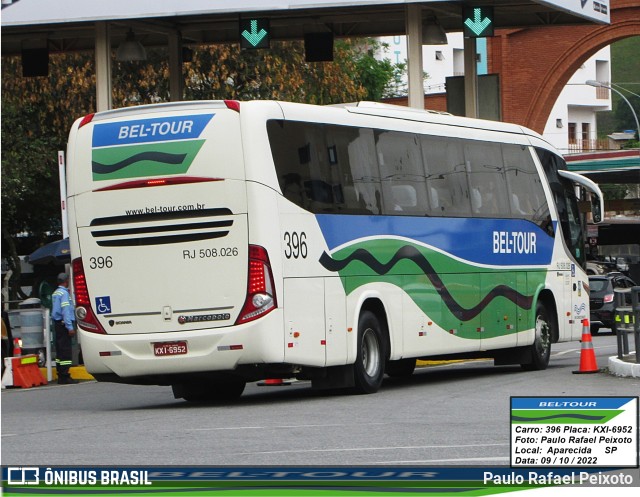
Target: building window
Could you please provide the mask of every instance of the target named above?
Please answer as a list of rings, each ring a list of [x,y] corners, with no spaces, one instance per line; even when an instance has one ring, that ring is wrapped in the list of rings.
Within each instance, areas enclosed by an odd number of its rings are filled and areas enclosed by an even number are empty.
[[[568,140],[569,144],[574,145],[577,143],[576,128],[576,123],[572,122],[568,122]]]

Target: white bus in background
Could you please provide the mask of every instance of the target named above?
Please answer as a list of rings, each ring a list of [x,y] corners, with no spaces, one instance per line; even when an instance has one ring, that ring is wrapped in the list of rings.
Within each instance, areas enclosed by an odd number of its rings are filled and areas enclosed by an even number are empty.
[[[269,378],[310,379],[313,387],[343,387],[359,393],[377,392],[385,375],[410,376],[419,357],[494,357],[496,364],[520,364],[527,369],[545,369],[553,342],[580,339],[583,319],[589,317],[588,279],[584,271],[584,236],[575,194],[577,183],[590,190],[601,212],[602,198],[596,184],[565,169],[561,156],[537,134],[521,127],[370,103],[335,108],[269,101],[208,101],[142,106],[89,115],[73,124],[68,145],[68,198],[73,277],[81,344],[86,368],[99,381],[172,385],[175,397],[195,401],[237,398],[248,382]]]

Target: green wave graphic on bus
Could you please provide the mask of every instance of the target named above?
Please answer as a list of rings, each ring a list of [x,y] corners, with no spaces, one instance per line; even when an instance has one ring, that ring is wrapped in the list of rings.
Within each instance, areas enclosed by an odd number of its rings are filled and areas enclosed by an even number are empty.
[[[204,143],[204,140],[182,140],[173,142],[98,148],[94,148],[92,152],[92,174],[95,181],[178,174],[186,173]]]
[[[324,253],[319,261],[326,269],[339,273],[347,295],[365,284],[381,282],[392,284],[402,289],[425,314],[437,325],[461,338],[475,339],[499,337],[533,327],[533,301],[536,290],[542,286],[546,277],[546,270],[528,270],[483,268],[454,259],[448,255],[408,241],[395,239],[375,239],[355,243],[330,254]]]

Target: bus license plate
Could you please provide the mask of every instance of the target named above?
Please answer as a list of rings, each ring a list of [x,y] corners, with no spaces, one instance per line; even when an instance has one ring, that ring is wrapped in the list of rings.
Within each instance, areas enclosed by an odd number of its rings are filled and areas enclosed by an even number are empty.
[[[179,341],[175,342],[165,342],[153,343],[154,353],[155,356],[160,356],[179,355],[186,354],[188,350],[186,341]]]

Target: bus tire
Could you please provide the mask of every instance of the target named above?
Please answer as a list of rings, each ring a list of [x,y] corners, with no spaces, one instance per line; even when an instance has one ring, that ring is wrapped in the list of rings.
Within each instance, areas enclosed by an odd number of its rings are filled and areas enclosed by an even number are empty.
[[[401,378],[408,377],[412,375],[415,369],[416,365],[416,358],[407,358],[393,361],[387,361],[385,368],[385,372],[388,376],[393,377]]]
[[[385,354],[385,347],[384,332],[379,320],[373,312],[366,310],[361,313],[358,324],[357,353],[356,361],[354,365],[354,389],[356,393],[363,394],[369,394],[377,392],[381,385],[384,376]]]
[[[535,330],[535,335],[534,342],[530,347],[530,361],[521,365],[524,370],[531,371],[542,370],[546,369],[549,363],[551,352],[551,344],[553,333],[553,328],[554,324],[546,307],[543,302],[538,302],[536,307]]]

